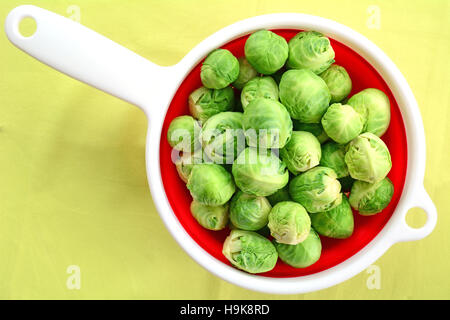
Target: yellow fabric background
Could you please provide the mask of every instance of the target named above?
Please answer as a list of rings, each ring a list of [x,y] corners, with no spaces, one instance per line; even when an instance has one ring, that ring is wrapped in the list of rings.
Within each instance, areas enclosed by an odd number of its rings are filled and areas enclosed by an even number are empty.
[[[221,28],[239,20],[264,13],[283,12],[302,12],[326,17],[345,24],[363,34],[383,49],[405,75],[419,103],[426,132],[427,158],[425,186],[438,208],[439,223],[432,235],[421,241],[397,244],[375,263],[381,271],[381,289],[369,290],[366,284],[369,274],[365,271],[348,281],[329,289],[303,295],[280,296],[263,294],[239,288],[215,277],[195,263],[175,242],[163,225],[154,207],[146,181],[144,151],[147,120],[139,109],[67,77],[34,60],[11,45],[2,30],[0,34],[0,298],[9,299],[153,298],[164,299],[335,299],[375,299],[450,298],[450,259],[449,255],[450,199],[449,147],[450,133],[450,0],[313,0],[260,0],[39,0],[2,0],[0,4],[0,16],[3,22],[9,10],[23,3],[34,4],[66,16],[72,15],[68,6],[78,6],[82,23],[158,64],[170,65],[175,63],[204,38]],[[81,290],[69,290],[66,285],[70,264],[81,267]],[[368,8],[371,4],[380,7],[380,29],[370,29]]]

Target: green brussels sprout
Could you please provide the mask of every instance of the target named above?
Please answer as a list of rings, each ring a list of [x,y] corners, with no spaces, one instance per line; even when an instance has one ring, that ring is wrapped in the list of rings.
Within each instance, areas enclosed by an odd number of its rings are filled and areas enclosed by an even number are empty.
[[[326,70],[319,75],[324,80],[328,87],[331,95],[331,103],[341,102],[343,100],[350,94],[352,87],[352,82],[350,77],[344,67],[334,64]]]
[[[200,123],[204,123],[207,119],[216,114],[227,111],[232,111],[235,104],[234,96],[234,92],[232,88],[228,87],[221,89],[209,89],[204,87],[200,87],[191,93],[188,100],[189,104],[189,109],[191,114],[194,118],[198,119]]]
[[[350,205],[362,215],[372,215],[380,212],[387,207],[392,198],[394,190],[394,187],[390,179],[386,177],[380,181],[373,183],[369,183],[362,181],[355,181],[352,187],[350,195]]]
[[[304,131],[293,131],[291,138],[285,146],[285,147],[280,150],[280,157],[287,166],[290,172],[296,175],[318,165],[321,158],[321,146],[319,141],[312,133]]]
[[[228,221],[228,210],[229,206],[228,204],[216,206],[205,205],[194,200],[191,204],[190,209],[193,216],[201,226],[209,230],[220,230],[224,229],[227,225]]]
[[[245,148],[234,162],[232,168],[232,173],[236,184],[239,189],[246,193],[258,196],[268,196],[287,185],[290,177],[285,164],[274,154],[269,150],[258,150],[255,148]]]
[[[221,89],[226,87],[232,83],[238,78],[239,74],[239,63],[237,58],[233,56],[231,52],[225,49],[216,49],[208,55],[202,65],[200,74],[201,80],[203,84],[206,88],[215,89]]]
[[[191,153],[183,153],[183,155],[177,159],[175,163],[177,171],[179,176],[183,181],[183,182],[187,183],[192,168],[195,164]]]
[[[281,148],[285,146],[291,136],[293,124],[288,112],[284,106],[277,101],[261,98],[254,100],[245,108],[243,122],[247,144],[252,147],[273,148]]]
[[[352,211],[347,196],[343,194],[341,204],[334,208],[325,212],[311,213],[310,215],[312,226],[320,235],[332,238],[339,239],[344,239],[349,237],[352,235],[354,228],[354,220]]]
[[[346,149],[345,145],[342,145],[335,142],[330,141],[322,145],[322,156],[320,160],[320,164],[321,166],[330,168],[334,170],[338,178],[347,177],[349,174],[347,166],[345,162],[345,157]]]
[[[257,76],[257,72],[245,58],[246,57],[240,57],[239,59],[238,57],[239,65],[239,75],[235,82],[233,82],[233,86],[238,89],[242,90],[246,83]]]
[[[230,219],[234,226],[235,226],[239,229],[251,231],[255,231],[264,227],[268,222],[268,216],[271,209],[272,208],[269,202],[265,197],[252,195],[241,192],[243,191],[238,191],[233,197],[230,206]]]
[[[288,201],[284,201],[276,204],[269,213],[268,221],[268,226],[272,235],[278,243],[281,243],[295,245],[305,240],[310,232],[311,226],[311,221],[309,216],[304,207],[296,202]]]
[[[211,117],[205,122],[201,131],[200,138],[204,150],[207,156],[216,163],[221,164],[232,164],[235,159],[245,147],[245,137],[242,125],[243,114],[238,112],[222,112]]]
[[[363,118],[364,125],[363,132],[370,132],[380,137],[386,132],[390,122],[390,103],[389,99],[384,92],[374,88],[368,88],[352,96],[348,101],[348,105],[352,106]]]
[[[275,267],[278,257],[277,251],[272,243],[265,237],[255,232],[240,230],[232,230],[224,243],[222,253],[230,262],[233,266],[250,273],[260,273],[270,271]]]
[[[293,267],[298,268],[305,268],[312,265],[319,260],[320,256],[321,256],[322,246],[320,238],[312,227],[307,237],[303,242],[293,245],[278,243],[274,240],[273,242],[276,249],[281,260],[285,263]]]
[[[349,143],[345,156],[345,160],[350,174],[352,178],[372,183],[378,182],[387,176],[392,166],[391,157],[388,148],[382,140],[374,134],[367,132],[360,135]]]
[[[194,165],[197,164],[203,163],[204,161],[202,150],[203,149],[200,149],[193,153],[187,152],[183,152],[183,154],[175,160],[175,163],[177,171],[181,179],[186,183],[188,182],[188,179]]]
[[[254,100],[258,98],[264,98],[273,100],[278,101],[278,86],[271,76],[265,76],[263,77],[258,77],[254,78],[248,82],[244,87],[241,93],[241,101],[244,111],[249,103]]]
[[[177,150],[185,152],[193,152],[200,147],[199,135],[201,129],[198,123],[193,117],[184,115],[174,118],[171,122],[168,129],[167,135],[167,139],[171,147]]]
[[[333,169],[319,166],[309,170],[291,180],[289,186],[289,192],[293,200],[304,206],[309,213],[320,212],[329,210],[339,205],[342,200],[341,187],[336,174]]]
[[[279,86],[279,96],[281,101],[286,108],[293,119],[297,119],[304,123],[319,123],[323,115],[328,108],[331,97],[329,90],[324,80],[309,70],[305,69],[301,69],[299,70],[290,70],[285,72],[282,77]]]
[[[327,135],[333,140],[341,144],[345,144],[357,137],[361,132],[363,128],[363,121],[359,113],[354,110],[351,106],[338,103],[334,103],[328,108],[321,121],[323,127]]]
[[[350,192],[351,189],[353,184],[356,180],[354,179],[349,175],[338,179],[341,185],[341,191],[344,192]]]
[[[289,41],[289,57],[287,61],[287,66],[292,69],[308,69],[317,74],[319,74],[326,70],[334,61],[335,53],[330,43],[329,39],[318,32],[314,31],[301,31]]]
[[[267,198],[271,205],[271,206],[275,206],[278,203],[284,201],[292,201],[292,200],[289,194],[289,187],[287,184],[286,186],[278,190],[274,193],[273,194],[268,196]]]
[[[278,70],[283,67],[288,57],[288,44],[284,38],[268,30],[260,30],[250,35],[245,44],[244,50],[245,52],[245,56],[249,63],[260,73],[269,75],[274,73]]]
[[[328,140],[329,138],[328,136],[323,129],[322,125],[319,123],[302,123],[298,120],[293,119],[293,127],[295,131],[306,131],[311,133],[318,139],[321,144]]]
[[[230,200],[235,191],[235,185],[233,181],[232,175],[221,166],[217,164],[205,164],[196,164],[192,169],[188,180],[187,187],[190,191],[192,197],[196,201],[206,205],[215,206],[223,205]]]

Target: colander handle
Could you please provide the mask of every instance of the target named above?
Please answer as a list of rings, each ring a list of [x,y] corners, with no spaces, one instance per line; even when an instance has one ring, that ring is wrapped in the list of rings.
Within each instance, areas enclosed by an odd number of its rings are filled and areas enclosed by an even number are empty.
[[[6,33],[9,39],[14,45],[35,58],[61,72],[142,108],[147,112],[143,107],[149,104],[149,99],[154,99],[159,95],[163,94],[164,90],[160,90],[168,76],[166,70],[171,67],[160,67],[144,58],[80,24],[62,16],[32,5],[24,5],[15,8],[9,14],[6,20],[5,27]],[[19,31],[19,24],[23,19],[30,17],[36,21],[37,28],[35,33],[29,37],[23,37]]]
[[[424,185],[420,185],[420,187],[416,188],[416,191],[412,193],[410,200],[397,221],[397,225],[394,229],[395,233],[395,242],[411,241],[418,240],[424,238],[430,234],[433,230],[436,225],[437,221],[437,212],[436,207],[423,186]],[[427,218],[426,222],[422,227],[418,228],[413,228],[408,225],[405,220],[407,212],[413,208],[420,208],[424,210],[426,214]]]

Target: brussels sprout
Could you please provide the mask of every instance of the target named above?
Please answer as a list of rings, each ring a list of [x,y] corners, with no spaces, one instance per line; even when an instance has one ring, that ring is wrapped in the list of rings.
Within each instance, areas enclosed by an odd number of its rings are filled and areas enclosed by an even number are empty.
[[[245,52],[245,56],[250,64],[260,73],[269,75],[274,73],[282,67],[288,58],[288,44],[284,38],[268,30],[260,30],[250,35],[245,44],[244,50]]]
[[[351,106],[338,103],[334,103],[328,108],[321,121],[323,127],[328,136],[333,140],[341,144],[345,144],[358,136],[361,132],[363,128],[363,121],[359,113],[354,110]]]
[[[273,242],[281,260],[285,263],[293,267],[298,268],[305,268],[312,265],[320,259],[322,248],[321,240],[317,234],[312,227],[307,237],[303,242],[293,245],[278,243],[274,240]]]
[[[292,201],[292,200],[289,194],[289,187],[287,184],[286,186],[278,190],[273,194],[268,196],[267,198],[271,205],[274,206],[278,203],[284,201]]]
[[[293,119],[297,119],[304,123],[319,123],[321,118],[328,108],[331,97],[329,90],[324,80],[309,70],[303,69],[299,70],[290,70],[284,73],[281,79],[279,87],[279,92],[280,100],[286,108]]]
[[[390,102],[385,93],[377,89],[372,88],[368,88],[354,95],[348,100],[348,104],[351,106],[362,116],[364,124],[363,132],[370,132],[380,137],[386,132],[390,122]]]
[[[329,138],[323,129],[322,125],[319,123],[302,123],[298,120],[293,119],[293,124],[294,130],[299,131],[306,131],[311,133],[318,139],[321,144],[328,140]]]
[[[343,177],[338,179],[341,185],[341,191],[344,192],[350,192],[351,189],[353,184],[356,180],[352,178],[352,177],[348,175],[348,176]]]
[[[209,230],[220,230],[225,228],[228,222],[228,204],[217,206],[213,206],[205,205],[194,200],[191,204],[190,209],[193,216],[201,226]]]
[[[265,197],[246,194],[239,190],[233,197],[230,206],[230,219],[234,226],[235,226],[239,229],[251,231],[255,231],[264,227],[268,222],[268,216],[271,209],[272,208],[269,202]]]
[[[244,111],[248,104],[252,101],[258,98],[264,98],[273,100],[278,101],[278,86],[271,76],[265,76],[263,77],[258,77],[254,78],[248,82],[244,87],[241,93],[241,101]]]
[[[191,93],[189,97],[189,109],[191,114],[194,118],[198,119],[200,123],[204,123],[210,117],[221,112],[229,111],[233,110],[235,103],[234,96],[234,92],[231,87],[227,87],[223,89],[209,89],[204,87],[200,87]]]
[[[216,49],[208,55],[202,65],[200,74],[201,80],[204,86],[211,89],[221,89],[226,87],[232,83],[238,78],[239,74],[239,63],[236,57],[229,51],[225,49]]]
[[[232,230],[230,234],[226,239],[223,246],[223,253],[233,266],[250,273],[260,273],[270,271],[275,267],[278,257],[277,251],[272,243],[265,237],[255,232],[239,230]]]
[[[257,76],[257,72],[250,64],[245,57],[240,57],[239,59],[238,57],[239,65],[239,75],[235,82],[233,82],[233,86],[238,89],[242,90],[246,83]]]
[[[190,191],[192,197],[196,201],[206,205],[215,206],[223,205],[230,200],[235,191],[235,186],[231,174],[225,170],[222,166],[215,164],[198,164],[193,167],[187,183],[187,187]]]
[[[318,165],[321,158],[321,146],[317,138],[312,133],[304,131],[293,131],[291,138],[284,148],[280,149],[280,157],[287,166],[290,172],[296,175]]]
[[[248,145],[252,147],[273,148],[283,148],[291,136],[293,124],[288,112],[284,106],[277,101],[261,98],[254,100],[245,108],[243,120],[243,125]]]
[[[352,87],[352,82],[350,77],[344,67],[334,64],[333,64],[319,76],[324,80],[328,87],[331,95],[331,103],[340,102],[348,96],[351,91]]]
[[[289,57],[287,61],[287,67],[294,69],[308,69],[317,74],[319,74],[327,69],[334,61],[335,54],[328,38],[322,35],[321,33],[313,31],[305,31],[300,32],[289,41]]]
[[[342,239],[348,238],[352,235],[354,228],[354,220],[352,211],[347,196],[343,194],[341,204],[334,208],[325,212],[311,213],[310,215],[312,226],[320,235],[326,236],[331,238]]]
[[[361,181],[355,181],[352,187],[350,195],[350,205],[362,215],[372,215],[380,212],[387,207],[392,198],[394,190],[394,186],[388,177],[373,184]]]
[[[181,179],[186,183],[188,182],[188,179],[192,169],[195,164],[199,164],[204,162],[203,156],[202,149],[200,149],[193,153],[185,152],[179,157],[175,160],[175,163],[177,171]]]
[[[245,137],[242,125],[243,114],[238,112],[222,112],[211,117],[204,123],[200,137],[204,150],[208,157],[216,163],[220,164],[224,163],[228,164],[232,164],[235,159],[245,147]]]
[[[295,245],[305,240],[310,232],[311,226],[311,221],[309,216],[304,207],[296,202],[288,201],[280,202],[275,205],[270,212],[268,219],[269,219],[268,226],[272,235],[278,243],[281,243]]]
[[[258,196],[268,196],[287,185],[289,178],[289,174],[285,164],[274,154],[269,150],[260,150],[259,152],[254,148],[246,148],[238,157],[233,164],[232,169],[233,176],[236,184],[239,189],[246,193]]]
[[[372,133],[366,132],[351,141],[347,148],[347,152],[345,155],[345,160],[351,177],[355,179],[365,181],[370,183],[374,183],[379,181],[386,177],[392,166],[391,157],[388,148],[382,140]]]
[[[345,145],[341,145],[331,141],[322,145],[322,156],[320,160],[320,164],[321,166],[330,168],[334,170],[338,178],[341,178],[349,175],[348,169],[344,159],[345,157],[346,149]]]
[[[186,183],[187,183],[188,179],[189,176],[193,166],[195,165],[194,162],[195,161],[193,158],[191,153],[183,153],[183,155],[177,159],[175,163],[178,174],[181,179]]]
[[[333,169],[322,167],[315,167],[300,175],[291,180],[289,187],[289,192],[293,200],[303,205],[309,213],[320,212],[329,210],[339,205],[342,201],[341,186]]]
[[[171,147],[177,150],[185,152],[193,152],[200,147],[199,136],[201,128],[196,120],[190,116],[179,116],[172,120],[169,126],[167,135],[167,139]]]

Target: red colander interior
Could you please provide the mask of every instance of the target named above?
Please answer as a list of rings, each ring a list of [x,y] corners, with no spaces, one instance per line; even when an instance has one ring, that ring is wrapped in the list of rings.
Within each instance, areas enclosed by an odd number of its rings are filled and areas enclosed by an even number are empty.
[[[310,267],[299,269],[294,268],[279,260],[273,270],[259,275],[267,277],[295,277],[313,274],[335,266],[349,258],[365,247],[382,229],[390,218],[396,207],[402,192],[406,175],[407,157],[407,140],[402,116],[394,96],[385,82],[376,70],[364,59],[354,51],[340,42],[330,39],[333,48],[336,54],[336,63],[345,67],[353,81],[353,88],[350,96],[366,88],[378,88],[388,95],[391,105],[391,122],[388,130],[382,138],[390,150],[393,165],[388,177],[392,180],[395,190],[392,200],[389,205],[384,211],[373,216],[362,216],[354,212],[355,226],[353,235],[349,239],[339,240],[321,237],[323,247],[320,259]],[[183,181],[178,177],[177,170],[171,159],[171,148],[166,139],[169,125],[174,117],[189,114],[188,103],[188,97],[190,93],[202,85],[200,78],[200,62],[186,77],[175,94],[167,112],[163,125],[160,144],[160,165],[163,183],[168,200],[175,214],[186,231],[203,249],[215,258],[226,264],[231,265],[222,254],[222,244],[229,233],[228,229],[220,231],[210,231],[201,227],[191,215],[190,210],[191,196]],[[229,50],[237,57],[244,56],[244,45],[248,36],[244,36],[228,43],[221,47]],[[301,30],[281,29],[273,31],[288,40]]]

